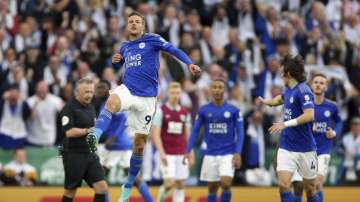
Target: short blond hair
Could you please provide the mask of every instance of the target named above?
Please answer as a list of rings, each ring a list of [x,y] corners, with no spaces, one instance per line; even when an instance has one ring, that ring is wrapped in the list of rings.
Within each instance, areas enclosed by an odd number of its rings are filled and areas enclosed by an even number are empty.
[[[168,89],[179,88],[181,89],[181,84],[178,82],[173,81],[169,83]]]

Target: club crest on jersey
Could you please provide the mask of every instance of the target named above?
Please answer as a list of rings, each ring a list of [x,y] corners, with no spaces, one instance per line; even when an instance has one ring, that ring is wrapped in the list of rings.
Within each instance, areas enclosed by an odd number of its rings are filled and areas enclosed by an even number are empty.
[[[289,103],[294,103],[294,97],[290,97],[289,101],[291,102]]]
[[[145,43],[143,42],[142,41],[139,45],[140,50],[141,49],[145,48]]]
[[[171,118],[170,117],[170,114],[166,114],[165,117],[167,119]]]
[[[324,112],[324,116],[328,118],[328,116],[329,118],[331,114],[329,110],[327,110]]]
[[[186,118],[185,115],[181,114],[183,115],[180,115],[180,119],[183,123],[184,122]]]
[[[229,111],[225,111],[224,114],[225,119],[226,118],[230,118],[231,115]]]
[[[208,113],[207,115],[208,117],[212,117],[212,113]]]

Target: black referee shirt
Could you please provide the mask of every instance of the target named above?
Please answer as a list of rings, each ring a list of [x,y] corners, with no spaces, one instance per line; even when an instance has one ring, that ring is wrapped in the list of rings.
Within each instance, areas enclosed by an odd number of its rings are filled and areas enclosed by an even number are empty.
[[[64,136],[64,151],[83,152],[89,152],[88,146],[86,142],[86,136],[71,138],[66,137],[65,132],[73,128],[89,128],[94,127],[96,115],[95,109],[93,105],[91,104],[85,106],[81,104],[74,98],[68,101],[60,113],[62,129],[62,132]]]

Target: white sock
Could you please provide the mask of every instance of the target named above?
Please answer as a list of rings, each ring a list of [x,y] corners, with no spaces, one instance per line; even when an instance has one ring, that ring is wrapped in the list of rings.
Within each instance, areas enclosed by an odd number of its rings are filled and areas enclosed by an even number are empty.
[[[164,186],[160,186],[159,191],[157,197],[157,202],[164,202],[168,194],[168,191],[167,193]]]
[[[173,202],[184,202],[185,200],[185,194],[184,189],[175,189],[173,196]]]

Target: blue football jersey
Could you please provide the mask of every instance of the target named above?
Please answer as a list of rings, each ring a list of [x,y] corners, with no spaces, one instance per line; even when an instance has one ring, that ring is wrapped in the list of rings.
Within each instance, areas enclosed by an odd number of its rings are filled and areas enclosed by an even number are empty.
[[[317,153],[318,155],[323,154],[330,154],[332,146],[332,139],[328,139],[326,136],[326,132],[329,127],[336,131],[337,135],[341,133],[342,121],[339,115],[339,112],[337,107],[335,103],[329,100],[325,99],[323,103],[319,104],[320,105],[315,104],[315,119],[313,125],[313,133],[315,138],[317,149]]]
[[[201,126],[205,126],[204,142],[206,143],[206,147],[205,152],[206,155],[224,155],[228,154],[241,153],[244,138],[243,119],[240,113],[240,110],[231,104],[225,103],[221,106],[217,106],[212,103],[210,103],[200,108],[196,119],[194,125],[189,142],[188,146],[187,151],[190,152],[194,143],[196,138],[199,134]]]
[[[291,88],[287,88],[283,94],[284,112],[284,122],[298,117],[303,114],[304,110],[310,108],[314,108],[312,91],[306,83],[298,83],[295,87]],[[286,150],[296,152],[307,152],[316,150],[316,146],[314,138],[312,131],[312,122],[300,125],[286,128],[281,132],[280,143],[279,147]]]
[[[160,63],[159,60],[161,50],[168,52],[174,55],[183,62],[188,65],[193,63],[186,55],[186,54],[179,49],[175,48],[172,44],[166,41],[161,37],[159,35],[146,33],[140,38],[136,40],[124,42],[121,47],[119,51],[123,58],[122,62],[125,68],[125,72],[123,80],[124,85],[126,86],[133,95],[147,97],[153,97],[157,96],[158,88],[158,71]]]

